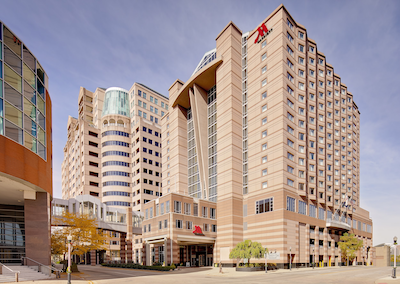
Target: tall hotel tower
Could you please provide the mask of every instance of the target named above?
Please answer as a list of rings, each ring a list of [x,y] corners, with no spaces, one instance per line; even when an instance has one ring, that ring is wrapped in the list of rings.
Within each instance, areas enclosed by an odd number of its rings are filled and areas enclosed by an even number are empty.
[[[84,88],[80,88],[79,99],[79,118],[68,117],[68,138],[64,151],[64,160],[62,166],[62,198],[67,199],[86,194],[98,197],[109,206],[130,207],[141,212],[141,205],[161,195],[161,128],[160,124],[161,118],[168,109],[168,98],[139,83],[134,83],[129,91],[115,87],[106,89],[98,88],[92,93]]]
[[[28,257],[42,264],[50,265],[50,206],[52,191],[52,127],[51,100],[48,90],[49,79],[46,73],[38,60],[18,36],[11,31],[7,26],[0,22],[0,217],[0,262],[5,264],[14,263],[21,264],[21,257]]]
[[[364,242],[364,249],[357,252],[357,262],[371,261],[372,233],[372,222],[367,211],[360,207],[360,113],[351,93],[313,40],[309,38],[306,28],[295,21],[282,4],[252,31],[244,33],[231,21],[216,38],[216,48],[205,55],[188,82],[175,81],[169,89],[170,111],[162,118],[163,168],[163,196],[144,205],[143,236],[150,261],[161,259],[171,263],[189,262],[193,265],[210,265],[221,262],[231,266],[237,261],[229,258],[229,253],[236,244],[244,240],[257,241],[270,250],[279,253],[279,258],[273,261],[282,267],[291,262],[298,266],[318,262],[331,266],[341,262],[341,253],[337,243],[344,232],[353,233]]]

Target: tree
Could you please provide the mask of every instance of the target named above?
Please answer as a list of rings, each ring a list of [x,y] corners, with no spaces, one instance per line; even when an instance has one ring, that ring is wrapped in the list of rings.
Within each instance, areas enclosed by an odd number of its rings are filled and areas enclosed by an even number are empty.
[[[349,264],[349,260],[353,260],[355,258],[355,254],[363,245],[363,241],[356,238],[354,234],[351,234],[345,233],[340,237],[340,241],[338,244],[341,250],[342,254],[346,258],[347,262],[347,267]]]
[[[67,236],[72,235],[72,249],[71,254],[76,255],[82,255],[91,250],[100,250],[106,248],[107,237],[102,230],[97,228],[97,221],[86,214],[77,215],[66,211],[61,218],[54,218],[53,224],[59,226],[57,230],[53,230],[51,238],[52,242],[51,249],[53,254],[61,254],[68,251],[67,244]]]
[[[268,252],[268,249],[262,247],[262,245],[258,242],[253,242],[250,240],[245,240],[245,241],[238,243],[234,249],[230,252],[229,258],[232,259],[247,259],[249,264],[251,258],[256,258],[258,259],[263,257],[265,252]]]

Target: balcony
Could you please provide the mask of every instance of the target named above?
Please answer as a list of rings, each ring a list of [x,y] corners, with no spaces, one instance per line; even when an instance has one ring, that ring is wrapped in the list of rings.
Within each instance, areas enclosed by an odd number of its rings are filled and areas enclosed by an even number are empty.
[[[330,229],[345,230],[347,230],[346,231],[351,229],[351,226],[348,224],[344,222],[338,220],[332,219],[327,219],[326,222],[326,227]]]

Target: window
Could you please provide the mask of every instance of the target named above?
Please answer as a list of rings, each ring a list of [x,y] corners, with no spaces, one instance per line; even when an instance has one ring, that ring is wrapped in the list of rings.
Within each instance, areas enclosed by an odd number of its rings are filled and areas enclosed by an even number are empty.
[[[287,37],[290,42],[293,43],[293,38],[289,32],[287,32]]]
[[[312,204],[310,204],[309,207],[309,216],[312,217],[316,218],[316,206]]]
[[[288,59],[287,60],[287,64],[289,67],[290,68],[293,70],[294,70],[294,66],[292,62]]]
[[[263,92],[265,93],[262,93],[261,98],[264,99],[267,97],[267,92]]]
[[[214,208],[210,208],[210,218],[212,219],[216,219],[216,209]]]
[[[288,165],[287,168],[287,170],[288,172],[293,174],[294,170],[294,168]]]
[[[299,82],[298,87],[300,90],[304,90],[304,83]]]
[[[314,53],[315,49],[315,47],[311,46],[309,46],[309,51],[313,53]]]
[[[303,57],[299,57],[298,60],[299,64],[304,65],[304,58]],[[304,75],[301,76],[304,77]]]
[[[187,215],[191,215],[191,204],[189,203],[184,203],[184,213]]]
[[[294,129],[289,126],[287,126],[287,129],[290,134],[294,135]]]
[[[262,159],[262,163],[266,163],[267,161],[267,156],[264,156]],[[289,154],[289,153],[288,152],[288,154]]]
[[[287,143],[288,145],[293,148],[294,146],[294,142],[289,139],[288,138]]]
[[[273,198],[268,198],[263,200],[257,201],[256,202],[256,214],[259,214],[268,212],[273,211]]]
[[[298,37],[301,39],[304,39],[304,33],[299,31],[298,33]]]
[[[294,158],[294,155],[288,152],[287,156],[289,160],[292,160],[293,162]]]
[[[287,179],[287,183],[288,185],[293,187],[294,185],[294,181],[290,179]]]
[[[294,104],[291,100],[287,99],[287,103],[289,107],[294,108]]]
[[[186,229],[191,230],[193,229],[193,223],[190,221],[186,221]]]
[[[289,21],[291,20],[287,19],[287,24],[292,31],[293,29],[293,24]]]
[[[263,67],[262,68],[262,74],[263,74],[267,71],[267,67],[265,66]]]
[[[176,228],[178,229],[182,229],[183,227],[183,221],[181,220],[176,220]]]
[[[208,208],[206,207],[202,207],[202,216],[203,218],[207,218],[207,214]]]
[[[266,130],[262,132],[262,138],[268,137],[267,136],[267,131]]]
[[[299,76],[304,78],[304,70],[299,69],[298,72],[298,74]]]
[[[265,80],[262,80],[262,87],[266,86],[267,82],[267,79],[263,79]]]
[[[304,215],[308,214],[307,213],[307,204],[303,201],[299,200],[299,212],[297,213]]]
[[[292,82],[293,83],[294,83],[294,79],[292,75],[288,72],[287,71],[287,76],[288,80]]]
[[[267,148],[267,143],[264,143],[262,146],[262,151],[266,150]]]
[[[198,216],[198,204],[194,203],[193,206],[193,216]]]
[[[291,197],[287,196],[287,210],[290,211],[295,212],[295,199]]]
[[[267,169],[263,169],[262,172],[262,176],[266,176],[267,174]]]
[[[262,125],[265,125],[267,122],[267,118],[266,117],[262,119]]]
[[[263,189],[267,188],[268,184],[267,186],[267,182],[263,182],[262,185],[262,189]]]
[[[267,105],[266,104],[262,106],[262,112],[265,112],[267,109]]]
[[[287,45],[287,50],[290,55],[293,56],[294,56],[294,53],[292,49],[288,46]]]

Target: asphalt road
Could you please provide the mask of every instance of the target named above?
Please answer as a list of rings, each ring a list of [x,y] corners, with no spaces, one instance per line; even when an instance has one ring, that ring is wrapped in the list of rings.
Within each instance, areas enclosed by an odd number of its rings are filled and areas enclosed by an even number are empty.
[[[301,284],[305,283],[328,284],[332,283],[347,284],[400,284],[400,278],[394,279],[390,278],[391,272],[391,267],[380,267],[382,268],[360,266],[354,267],[328,268],[319,268],[313,269],[307,268],[288,270],[269,271],[266,275],[264,272],[237,272],[233,269],[229,268],[223,268],[223,274],[219,273],[218,268],[186,268],[171,272],[162,272],[105,267],[97,266],[79,266],[80,273],[72,273],[72,283],[77,284],[102,284],[109,283],[113,284],[136,283],[144,284],[149,283],[153,284],[158,283],[166,284],[173,283],[207,283],[211,284],[224,283],[270,283],[274,284],[289,283],[297,283]],[[35,281],[34,284],[67,283],[65,273],[61,279],[41,281]]]

